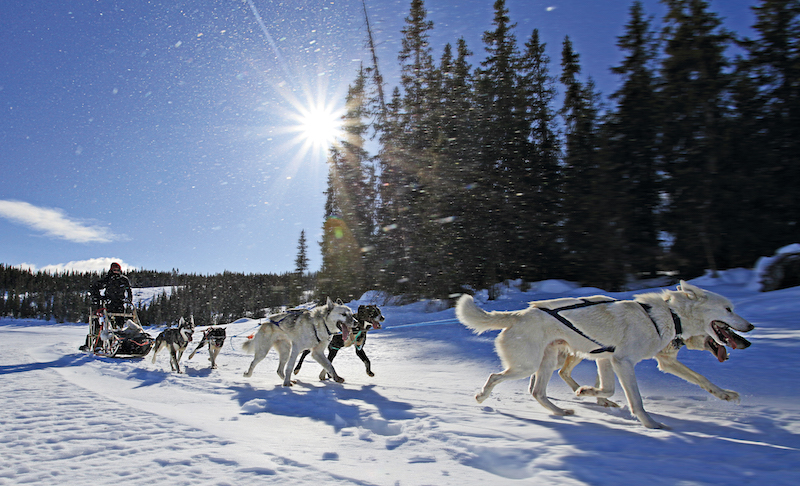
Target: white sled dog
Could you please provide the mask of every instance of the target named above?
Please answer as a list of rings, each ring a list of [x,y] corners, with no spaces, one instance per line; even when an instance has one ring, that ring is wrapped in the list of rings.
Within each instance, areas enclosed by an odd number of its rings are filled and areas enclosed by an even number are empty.
[[[339,376],[324,353],[332,336],[341,332],[345,341],[349,336],[351,328],[355,323],[351,309],[343,304],[335,303],[328,297],[326,305],[307,310],[283,313],[273,316],[266,322],[262,324],[252,339],[248,339],[243,345],[243,350],[255,356],[244,376],[250,377],[258,363],[264,359],[272,347],[277,348],[279,355],[278,375],[284,380],[283,386],[292,386],[291,373],[298,357],[303,350],[310,349],[312,356],[336,382],[343,383],[344,379]]]
[[[563,299],[533,302],[525,310],[505,312],[486,312],[476,306],[470,295],[461,296],[456,307],[456,315],[465,326],[478,333],[490,330],[502,330],[495,342],[496,350],[505,368],[503,372],[491,374],[476,399],[481,402],[488,398],[493,388],[502,381],[535,375],[531,393],[540,404],[556,415],[571,415],[575,411],[558,408],[546,397],[546,388],[552,374],[559,367],[559,354],[566,350],[582,358],[596,360],[600,379],[600,387],[579,387],[577,396],[609,397],[613,391],[613,372],[619,378],[632,414],[647,428],[661,428],[665,426],[650,417],[644,409],[634,371],[635,364],[644,359],[653,358],[669,345],[695,336],[710,337],[719,345],[735,347],[735,339],[730,329],[747,332],[755,327],[734,312],[730,300],[682,281],[676,290],[636,295],[633,300],[618,301],[602,296],[572,300],[571,305],[563,306]]]
[[[724,346],[720,346],[711,336],[693,336],[680,342],[673,342],[653,357],[658,363],[658,369],[662,371],[673,375],[698,386],[721,400],[738,402],[741,398],[737,392],[719,387],[702,375],[689,368],[677,359],[678,352],[684,346],[690,350],[703,350],[711,352],[721,363],[728,359],[728,353]],[[571,376],[572,371],[583,359],[565,349],[559,353],[558,364],[559,369],[558,374],[574,392],[578,392],[580,386]],[[728,329],[731,339],[730,346],[734,349],[744,349],[750,346],[750,342]],[[620,407],[616,403],[598,395],[597,404],[607,407]],[[614,379],[605,384],[611,389],[604,390],[610,397],[614,392]],[[529,390],[532,393],[536,375],[532,375]],[[600,386],[598,382],[595,386]]]

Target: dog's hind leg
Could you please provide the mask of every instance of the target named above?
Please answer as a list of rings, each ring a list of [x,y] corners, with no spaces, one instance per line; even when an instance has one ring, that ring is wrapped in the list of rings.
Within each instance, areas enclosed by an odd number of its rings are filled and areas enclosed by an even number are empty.
[[[368,376],[373,377],[375,376],[371,369],[371,363],[364,351],[363,348],[356,347],[356,354],[362,361],[365,365]]]
[[[329,352],[327,357],[332,367],[332,362],[336,355],[338,354],[339,348],[333,347],[330,343],[328,347]],[[324,369],[319,373],[319,378],[322,382],[332,376]]]
[[[536,372],[532,393],[533,397],[544,407],[556,415],[573,415],[575,410],[559,408],[548,399],[546,395],[546,388],[554,371],[559,368],[559,350],[551,346],[546,349],[541,361],[539,368]]]
[[[581,387],[572,377],[571,374],[573,370],[583,359],[573,354],[569,353],[565,358],[564,362],[559,369],[558,373],[562,380],[575,392]]]
[[[628,360],[611,358],[611,364],[619,379],[626,396],[632,414],[647,428],[668,428],[664,425],[654,420],[643,408],[643,403],[634,371],[634,363]]]
[[[575,390],[577,396],[592,396],[597,397],[597,403],[605,407],[612,407],[619,408],[618,404],[608,399],[608,397],[613,396],[615,392],[615,382],[613,369],[609,359],[597,359],[597,366],[598,373],[596,383],[594,387],[586,386],[581,387]]]
[[[272,346],[271,342],[264,343],[267,345],[261,345],[260,346],[258,342],[254,342],[255,346],[254,352],[254,357],[250,365],[248,370],[242,375],[245,377],[251,377],[255,368],[267,355]],[[279,374],[281,374],[281,370],[279,368]],[[254,339],[259,339],[259,337],[255,337]]]
[[[566,383],[575,391],[579,386],[571,377],[571,371],[582,359],[571,353],[565,342],[561,341],[556,341],[548,346],[557,350],[557,361],[556,365],[559,370],[559,374]],[[528,392],[533,396],[536,379],[536,373],[534,373],[530,379]]]
[[[294,375],[298,374],[301,368],[305,358],[307,357],[310,352],[309,350],[304,350],[300,356],[298,362],[293,371]]]
[[[531,374],[530,370],[526,370],[513,368],[508,368],[499,373],[494,373],[490,375],[480,392],[474,397],[480,404],[484,401],[491,395],[493,388],[503,381],[523,378]]]
[[[295,363],[299,356],[301,351],[297,346],[293,344],[290,351],[288,359],[285,364],[284,379],[283,386],[291,386],[295,383],[291,379],[292,371],[294,367]],[[314,355],[312,351],[312,358]]]
[[[179,360],[179,357],[175,349],[174,345],[170,345],[169,347],[170,355],[170,360],[172,370],[178,372],[176,373],[181,373],[178,360]]]

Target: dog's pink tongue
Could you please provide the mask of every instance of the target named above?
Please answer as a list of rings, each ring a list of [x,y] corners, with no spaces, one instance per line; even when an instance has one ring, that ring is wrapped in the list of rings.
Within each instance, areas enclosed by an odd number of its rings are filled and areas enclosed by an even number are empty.
[[[344,342],[348,342],[347,341],[351,332],[349,326],[345,325],[340,325],[340,329],[342,330],[342,337]]]
[[[723,362],[726,361],[727,357],[727,352],[725,347],[723,346],[719,346],[717,350],[717,357],[719,362]]]

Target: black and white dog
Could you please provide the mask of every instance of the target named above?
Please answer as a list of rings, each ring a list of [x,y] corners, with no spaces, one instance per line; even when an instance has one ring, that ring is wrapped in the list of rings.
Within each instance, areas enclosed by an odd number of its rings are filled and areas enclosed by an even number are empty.
[[[372,329],[381,329],[381,324],[385,319],[377,305],[372,304],[368,305],[359,305],[357,313],[354,315],[355,325],[352,329],[350,335],[346,341],[341,334],[334,335],[331,340],[328,346],[328,359],[332,362],[339,350],[346,347],[355,346],[356,353],[365,365],[367,375],[373,378],[374,374],[371,369],[371,363],[364,351],[364,347],[368,331]],[[298,374],[301,368],[304,359],[308,353],[306,350],[301,356],[297,365],[294,370],[294,374]],[[320,374],[321,381],[328,377],[327,371],[323,370]]]
[[[170,353],[171,370],[181,373],[179,362],[188,345],[192,340],[192,335],[195,327],[193,315],[188,323],[181,316],[177,328],[170,328],[166,329],[159,334],[156,339],[153,348],[153,354],[152,363],[156,364],[156,356],[161,349],[167,347]]]
[[[209,351],[209,360],[211,363],[211,369],[217,369],[216,358],[223,346],[226,338],[226,332],[225,328],[217,327],[210,327],[204,331],[202,339],[193,352],[189,355],[188,360],[192,359],[196,352],[207,343]]]

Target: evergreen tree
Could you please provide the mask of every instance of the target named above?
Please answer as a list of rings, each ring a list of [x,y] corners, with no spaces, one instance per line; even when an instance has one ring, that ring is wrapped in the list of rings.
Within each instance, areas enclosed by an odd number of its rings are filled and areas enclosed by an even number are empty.
[[[362,68],[348,91],[341,144],[331,149],[329,159],[329,175],[322,246],[323,262],[320,279],[322,293],[335,299],[357,298],[365,289],[365,249],[371,248],[374,237],[374,200],[369,157],[364,147],[364,136],[368,128],[364,121],[367,111],[367,99],[365,89],[366,73]]]
[[[724,53],[731,36],[720,28],[721,20],[709,10],[705,0],[661,0],[669,7],[665,19],[664,36],[666,40],[665,57],[661,63],[662,93],[663,139],[660,154],[664,161],[664,169],[667,176],[666,186],[669,197],[666,226],[674,242],[671,249],[677,268],[685,275],[697,275],[707,268],[716,271],[720,254],[719,223],[721,214],[719,192],[727,182],[724,178],[728,175],[723,156],[723,133],[728,77],[724,71],[727,63]]]
[[[530,139],[526,146],[527,169],[519,174],[522,190],[522,196],[517,197],[519,217],[526,224],[522,239],[526,245],[525,278],[530,281],[552,278],[559,278],[561,265],[562,247],[559,243],[562,193],[560,167],[561,148],[556,121],[556,114],[552,106],[556,94],[555,79],[550,75],[549,58],[545,52],[545,43],[541,42],[538,29],[534,29],[527,43],[519,66],[520,86],[524,103],[522,110],[525,115]]]
[[[307,272],[309,264],[307,253],[307,244],[305,234],[305,230],[302,230],[298,241],[298,252],[295,261],[295,288],[297,295],[296,301],[299,303],[304,301],[303,294],[306,289],[305,274]]]
[[[609,175],[601,166],[599,128],[599,99],[591,80],[584,84],[577,78],[581,71],[579,54],[574,51],[568,35],[563,42],[560,82],[565,86],[565,96],[561,113],[565,128],[565,150],[563,162],[564,218],[562,222],[563,240],[566,248],[565,263],[563,270],[566,277],[590,285],[614,288],[621,285],[623,276],[618,272],[613,272],[614,265],[609,265],[608,246],[614,244],[613,228],[609,223],[606,207],[610,203],[606,180]]]
[[[528,130],[524,113],[519,106],[524,103],[521,96],[517,74],[519,55],[515,36],[511,30],[516,26],[510,22],[504,0],[495,0],[494,7],[493,30],[483,33],[483,39],[487,56],[476,73],[476,107],[478,119],[477,129],[480,144],[477,191],[482,197],[476,201],[481,215],[484,219],[484,232],[485,240],[480,247],[485,249],[483,267],[483,284],[492,285],[504,279],[520,277],[522,265],[520,248],[526,246],[524,225],[528,224],[516,216],[519,195],[524,194],[521,179],[528,169],[528,161],[525,157]]]
[[[630,9],[630,18],[624,34],[618,38],[617,46],[626,54],[620,65],[612,68],[612,72],[621,76],[621,87],[611,97],[617,102],[604,127],[604,138],[608,143],[603,157],[607,162],[606,168],[614,174],[608,180],[608,191],[614,202],[608,208],[618,233],[617,244],[609,249],[617,254],[616,260],[624,267],[624,272],[629,275],[655,275],[660,254],[658,211],[660,204],[658,166],[659,94],[657,90],[656,69],[655,65],[658,49],[656,34],[651,28],[651,20],[645,17],[642,3],[637,1]]]
[[[750,265],[758,256],[770,254],[777,248],[800,240],[800,200],[797,189],[800,185],[800,0],[763,0],[753,10],[756,15],[755,29],[756,39],[744,39],[740,44],[746,49],[746,57],[738,61],[734,87],[734,100],[737,118],[726,143],[730,148],[729,158],[736,163],[739,175],[737,186],[731,187],[732,196],[725,204],[732,214],[725,222],[731,224],[726,233],[732,236],[725,243],[736,243],[726,254],[732,258],[725,264],[736,266]]]
[[[484,223],[483,218],[476,217],[474,206],[476,171],[475,121],[472,108],[474,97],[472,70],[467,58],[472,54],[462,37],[458,40],[455,58],[449,44],[445,46],[439,69],[441,81],[440,93],[440,131],[432,152],[435,162],[433,171],[436,212],[432,222],[432,238],[437,245],[438,272],[433,283],[437,296],[444,296],[459,291],[463,284],[475,284],[475,270],[478,265],[476,255],[476,236],[480,234]]]
[[[382,128],[380,166],[382,180],[380,225],[386,232],[380,253],[385,263],[386,289],[406,293],[422,289],[428,282],[432,264],[430,242],[426,233],[428,223],[431,219],[432,203],[428,186],[433,163],[431,151],[438,132],[437,73],[434,67],[428,40],[433,24],[428,20],[423,0],[412,0],[409,15],[405,20],[401,41],[402,48],[398,56],[401,66],[401,79],[402,93],[397,88],[388,107],[387,120]]]

